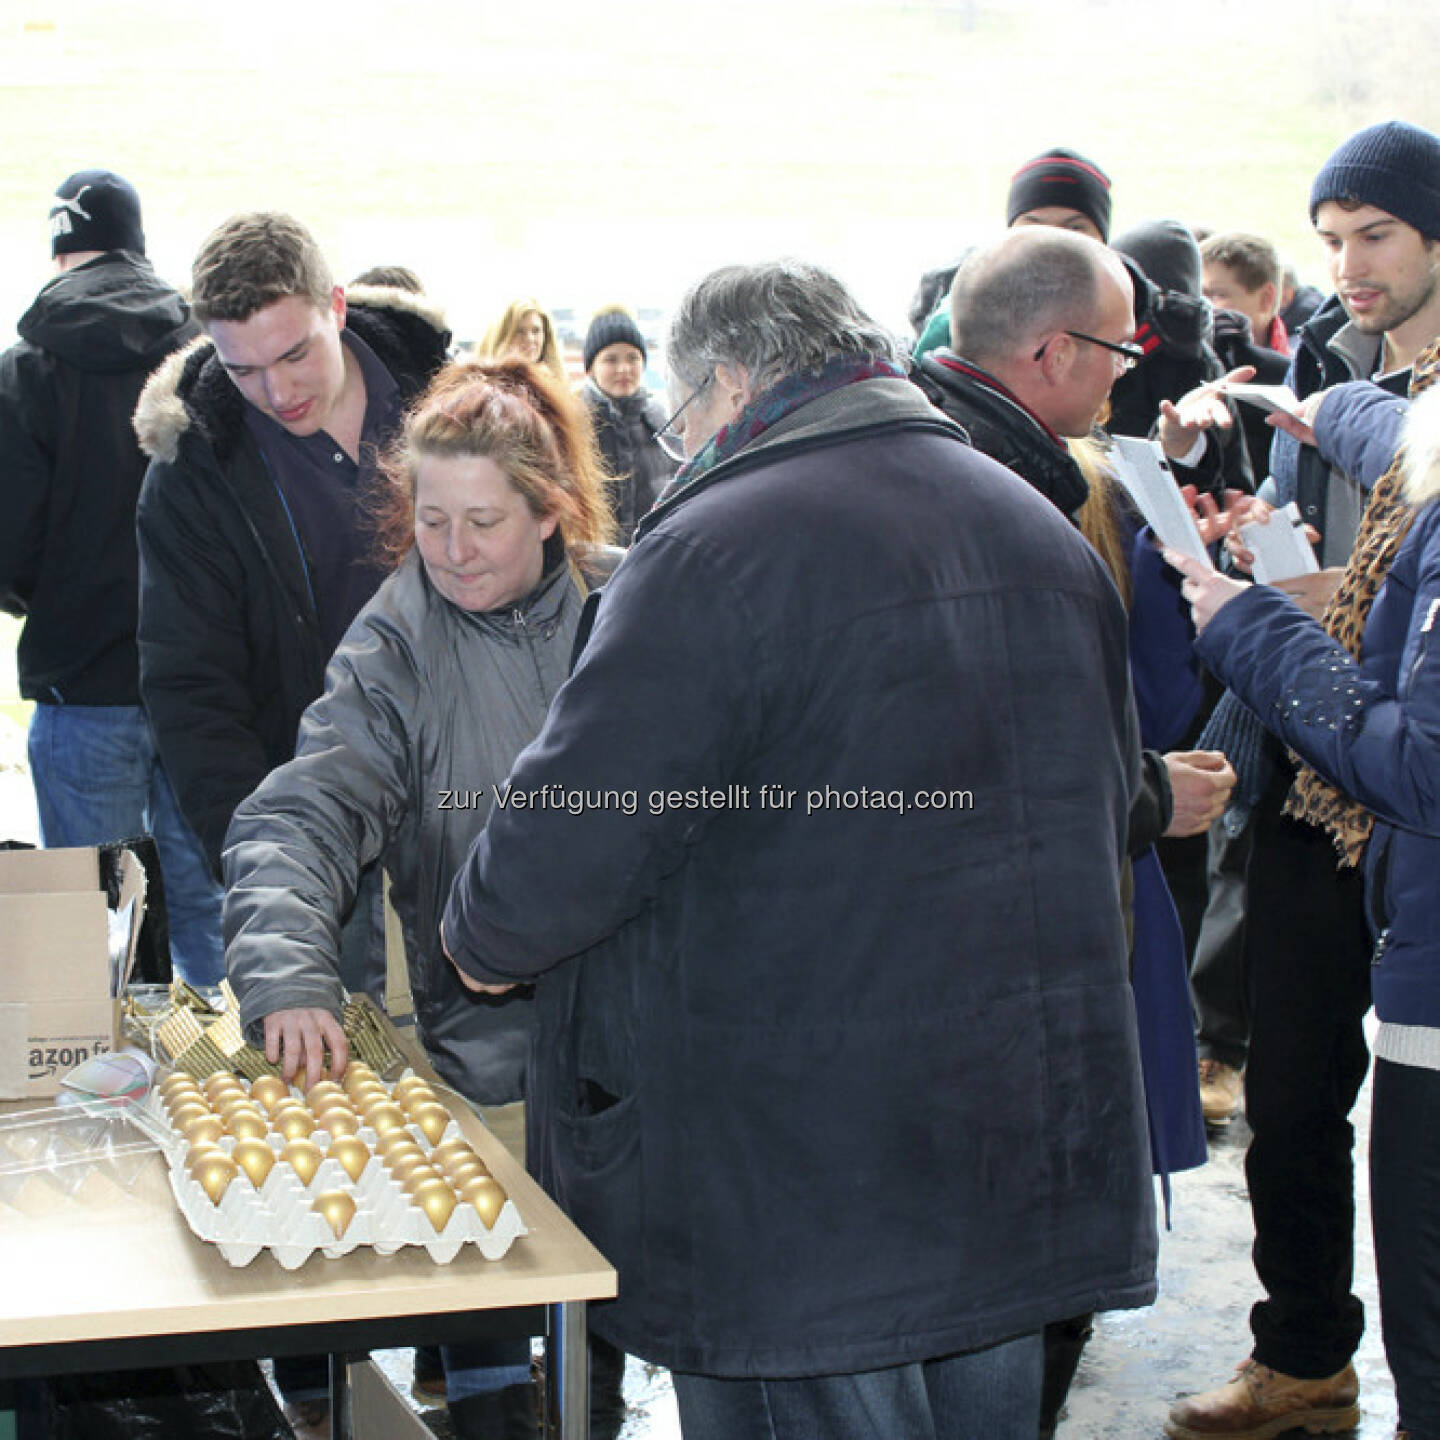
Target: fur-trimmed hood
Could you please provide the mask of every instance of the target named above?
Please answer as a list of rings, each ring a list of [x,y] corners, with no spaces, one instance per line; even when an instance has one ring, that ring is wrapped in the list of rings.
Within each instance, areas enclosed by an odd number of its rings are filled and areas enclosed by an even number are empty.
[[[1414,397],[1406,423],[1404,438],[1406,480],[1405,485],[1407,499],[1418,506],[1440,499],[1440,373],[1436,373],[1435,382]],[[1433,361],[1440,368],[1440,348],[1430,352]],[[1423,355],[1417,363],[1417,372],[1424,359]]]
[[[244,399],[215,357],[213,342],[205,335],[170,356],[149,378],[135,410],[134,427],[142,449],[151,459],[174,461],[181,436],[193,426],[208,440],[222,461],[230,454],[244,430]],[[407,405],[448,357],[450,337],[442,311],[426,298],[397,288],[377,286],[354,286],[346,289],[346,324],[371,348],[395,380]]]

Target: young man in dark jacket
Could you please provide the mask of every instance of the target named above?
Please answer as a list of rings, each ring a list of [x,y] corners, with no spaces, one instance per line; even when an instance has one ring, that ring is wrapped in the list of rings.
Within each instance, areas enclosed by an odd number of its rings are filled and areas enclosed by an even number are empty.
[[[182,808],[199,835],[215,876],[232,811],[276,765],[292,757],[301,713],[321,693],[325,665],[343,633],[382,580],[361,501],[374,476],[375,455],[396,430],[405,406],[446,358],[449,336],[437,311],[422,297],[383,288],[343,291],[307,231],[288,216],[262,213],[232,217],[206,241],[195,263],[192,304],[207,335],[157,372],[141,399],[135,423],[151,461],[140,500],[141,604],[139,632],[142,694]]]
[[[29,754],[43,841],[48,846],[93,845],[152,833],[156,840],[165,886],[172,962],[191,983],[216,983],[224,973],[219,891],[207,870],[198,841],[180,814],[141,707],[136,639],[138,585],[135,510],[146,466],[130,420],[148,373],[198,332],[183,297],[156,275],[146,257],[139,196],[131,185],[113,172],[87,169],[60,184],[50,210],[51,246],[57,272],[19,322],[20,341],[0,359],[0,605],[25,620],[17,653],[21,694],[37,703],[29,732]]]

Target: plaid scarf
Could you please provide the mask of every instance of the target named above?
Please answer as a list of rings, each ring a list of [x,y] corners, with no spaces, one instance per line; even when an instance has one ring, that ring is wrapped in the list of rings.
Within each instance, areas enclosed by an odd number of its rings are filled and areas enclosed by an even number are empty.
[[[1358,659],[1367,618],[1413,520],[1414,511],[1404,498],[1404,448],[1373,489],[1362,518],[1354,547],[1336,592],[1326,607],[1321,622],[1327,633]],[[1358,866],[1373,828],[1374,817],[1366,808],[1302,763],[1285,805],[1285,814],[1329,831],[1343,868]],[[1412,398],[1440,379],[1440,346],[1437,342],[1421,354],[1413,367],[1410,394]]]
[[[666,499],[678,493],[714,467],[736,455],[788,414],[832,391],[860,381],[881,378],[906,378],[904,367],[885,359],[865,359],[847,356],[834,359],[819,369],[791,374],[753,398],[737,417],[719,430],[696,455],[680,467],[667,490]]]

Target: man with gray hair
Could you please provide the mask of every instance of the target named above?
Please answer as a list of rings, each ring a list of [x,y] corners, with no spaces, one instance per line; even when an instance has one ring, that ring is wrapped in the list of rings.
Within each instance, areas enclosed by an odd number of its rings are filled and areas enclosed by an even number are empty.
[[[553,1193],[620,1268],[621,1298],[591,1311],[597,1332],[672,1371],[686,1440],[924,1435],[1035,1440],[1045,1323],[1085,1310],[1144,1306],[1154,1296],[1154,1212],[1119,887],[1130,793],[1138,767],[1122,608],[1099,559],[1055,510],[975,450],[905,379],[893,345],[830,274],[784,262],[717,271],[680,304],[669,341],[673,433],[688,457],[603,594],[592,633],[541,734],[515,765],[508,790],[541,796],[557,783],[601,797],[580,813],[497,807],[454,886],[442,925],[449,952],[470,987],[490,991],[539,979],[532,1159]]]

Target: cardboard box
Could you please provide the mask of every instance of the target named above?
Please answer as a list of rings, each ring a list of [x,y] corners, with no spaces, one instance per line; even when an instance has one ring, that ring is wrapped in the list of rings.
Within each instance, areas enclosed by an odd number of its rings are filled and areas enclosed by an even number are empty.
[[[93,848],[0,851],[0,1099],[49,1097],[57,1094],[62,1076],[86,1060],[115,1046],[118,1022],[118,997],[129,977],[144,909],[145,876],[138,859],[127,851],[120,855],[119,913],[130,912],[112,960],[110,912],[102,883],[99,852]]]

